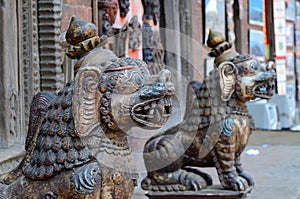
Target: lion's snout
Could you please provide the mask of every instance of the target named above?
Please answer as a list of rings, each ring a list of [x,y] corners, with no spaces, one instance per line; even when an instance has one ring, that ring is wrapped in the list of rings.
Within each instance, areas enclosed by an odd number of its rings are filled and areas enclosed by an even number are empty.
[[[151,85],[146,86],[143,90],[140,95],[140,98],[144,100],[152,99],[166,97],[174,95],[175,88],[174,87],[173,83],[170,82],[166,83],[165,83],[158,82]]]

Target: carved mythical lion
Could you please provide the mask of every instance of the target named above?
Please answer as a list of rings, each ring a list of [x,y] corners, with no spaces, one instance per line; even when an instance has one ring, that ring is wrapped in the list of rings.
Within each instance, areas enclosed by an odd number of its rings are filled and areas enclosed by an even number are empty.
[[[144,154],[145,164],[149,175],[143,180],[142,185],[144,189],[155,191],[168,191],[201,190],[212,184],[210,176],[200,171],[198,167],[216,167],[220,181],[224,188],[239,191],[250,189],[254,183],[252,178],[242,169],[240,161],[240,156],[248,141],[253,125],[253,121],[246,108],[246,102],[259,97],[269,99],[272,95],[274,91],[274,84],[275,72],[271,63],[263,67],[253,55],[239,55],[237,52],[230,50],[231,45],[225,41],[225,37],[217,33],[210,32],[208,43],[209,47],[213,48],[209,55],[215,57],[215,68],[210,72],[210,76],[202,83],[194,81],[190,83],[191,88],[188,93],[187,108],[184,120],[180,124],[165,131],[147,141],[144,150]]]
[[[57,94],[46,92],[40,92],[34,98],[31,105],[29,129],[26,141],[26,157],[16,169],[1,177],[2,182],[10,185],[0,188],[1,194],[8,198],[130,198],[134,189],[136,177],[134,171],[134,165],[131,158],[131,151],[127,142],[126,133],[130,128],[137,126],[152,128],[158,128],[165,124],[172,111],[170,99],[174,92],[174,87],[170,81],[170,72],[166,70],[161,71],[158,75],[151,76],[145,63],[137,59],[125,58],[117,58],[111,51],[103,49],[99,46],[101,40],[96,34],[96,30],[93,24],[84,22],[74,16],[66,36],[68,42],[73,45],[73,49],[68,53],[70,57],[79,59],[75,66],[75,79],[69,83]]]

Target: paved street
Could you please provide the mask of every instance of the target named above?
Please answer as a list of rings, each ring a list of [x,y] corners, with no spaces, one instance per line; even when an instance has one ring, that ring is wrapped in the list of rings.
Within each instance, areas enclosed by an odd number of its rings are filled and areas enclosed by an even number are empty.
[[[300,188],[299,184],[300,174],[300,132],[255,132],[250,142],[249,148],[259,150],[259,154],[255,156],[249,156],[244,153],[242,161],[243,161],[245,169],[251,173],[255,180],[255,187],[253,191],[249,196],[250,199],[300,199]]]

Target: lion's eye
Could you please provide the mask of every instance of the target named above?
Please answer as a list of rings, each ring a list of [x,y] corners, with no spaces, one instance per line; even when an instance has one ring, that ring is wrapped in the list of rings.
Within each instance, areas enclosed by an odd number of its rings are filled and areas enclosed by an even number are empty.
[[[257,70],[258,70],[259,66],[260,66],[258,62],[254,60],[253,60],[249,63],[249,67],[252,71]]]
[[[126,71],[126,73],[121,73],[118,75],[119,79],[118,83],[114,89],[116,93],[121,93],[126,94],[133,93],[140,89],[142,86],[145,80],[144,80],[142,75],[139,72],[135,71]]]

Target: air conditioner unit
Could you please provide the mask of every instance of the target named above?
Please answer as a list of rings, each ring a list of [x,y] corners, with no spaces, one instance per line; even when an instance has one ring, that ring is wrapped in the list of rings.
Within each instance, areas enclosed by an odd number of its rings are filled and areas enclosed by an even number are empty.
[[[290,95],[274,95],[270,101],[272,103],[277,105],[279,113],[279,119],[282,129],[289,129],[294,125],[294,121],[296,114],[296,102],[294,97]]]
[[[277,107],[275,104],[269,103],[265,100],[255,100],[257,101],[252,101],[247,103],[247,107],[249,112],[253,117],[254,122],[255,124],[255,128],[259,129],[270,130],[276,130],[280,129],[280,125],[278,117],[278,112]]]

